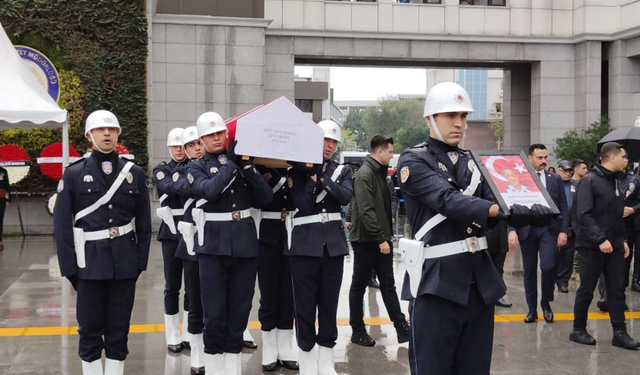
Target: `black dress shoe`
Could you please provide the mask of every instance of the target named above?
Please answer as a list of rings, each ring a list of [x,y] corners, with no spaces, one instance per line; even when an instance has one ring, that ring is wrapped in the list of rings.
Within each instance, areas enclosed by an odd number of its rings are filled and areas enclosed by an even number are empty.
[[[600,299],[597,303],[597,307],[603,312],[609,312],[607,300],[605,299]]]
[[[367,347],[371,347],[375,345],[375,342],[368,334],[365,329],[359,329],[352,332],[351,342],[359,345]]]
[[[538,318],[537,312],[533,311],[529,311],[529,312],[525,318],[524,321],[524,323],[534,323]]]
[[[167,348],[169,352],[174,353],[180,353],[183,349],[183,347],[182,342],[181,344],[173,345],[167,345]]]
[[[631,286],[631,290],[635,292],[640,292],[640,280],[637,278],[633,278],[632,281]]]
[[[397,339],[399,344],[405,343],[409,341],[411,336],[410,331],[410,327],[408,323],[404,320],[398,324],[394,324],[397,334]]]
[[[278,360],[278,364],[286,369],[298,371],[296,370],[299,370],[299,366],[297,361],[288,361]]]
[[[553,323],[554,319],[554,314],[550,307],[543,307],[543,316],[544,318],[547,323]]]
[[[596,344],[596,340],[585,330],[578,330],[574,329],[570,334],[569,340],[574,342],[585,345],[594,345]]]
[[[191,375],[204,375],[205,373],[205,367],[191,367],[190,372]]]
[[[191,350],[190,344],[191,343],[187,341],[183,341],[182,344],[183,350]]]
[[[612,341],[612,345],[618,347],[622,347],[622,348],[634,350],[640,347],[640,343],[628,335],[627,330],[618,330],[614,332]]]
[[[368,287],[375,288],[380,288],[380,284],[379,283],[374,276],[372,279],[371,277],[368,283]]]
[[[262,365],[262,369],[267,372],[272,372],[276,370],[278,365],[278,361],[265,365]]]
[[[258,348],[257,344],[256,344],[252,341],[243,341],[243,344],[244,348],[251,349],[256,349]]]
[[[503,297],[496,302],[496,304],[497,306],[506,308],[510,308],[512,307],[512,303],[511,303]]]

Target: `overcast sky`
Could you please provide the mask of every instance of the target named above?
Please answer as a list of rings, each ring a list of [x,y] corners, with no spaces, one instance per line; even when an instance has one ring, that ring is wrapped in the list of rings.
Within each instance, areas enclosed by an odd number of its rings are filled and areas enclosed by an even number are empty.
[[[330,77],[331,86],[334,90],[334,101],[349,100],[376,100],[383,96],[403,94],[426,94],[426,80],[425,69],[395,68],[331,67]],[[304,67],[296,66],[295,73],[301,76],[311,76],[312,67]]]

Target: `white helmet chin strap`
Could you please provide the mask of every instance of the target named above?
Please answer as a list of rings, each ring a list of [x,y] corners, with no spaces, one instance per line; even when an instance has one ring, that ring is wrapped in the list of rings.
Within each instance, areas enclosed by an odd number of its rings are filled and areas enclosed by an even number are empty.
[[[94,149],[104,154],[108,154],[114,151],[112,150],[107,152],[103,150],[99,147],[95,141],[91,132],[89,132],[89,135],[91,139],[92,143]]]
[[[440,132],[434,117],[435,116],[431,115],[429,117],[431,121],[432,128],[433,128],[439,140],[445,143],[446,143],[441,133]]]

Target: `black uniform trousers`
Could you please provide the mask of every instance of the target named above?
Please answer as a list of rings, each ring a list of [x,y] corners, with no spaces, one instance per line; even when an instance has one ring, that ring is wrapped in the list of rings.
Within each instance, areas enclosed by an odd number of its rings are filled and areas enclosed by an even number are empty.
[[[507,252],[493,252],[489,253],[491,260],[501,277],[503,276],[504,272],[504,265],[506,260],[507,254]]]
[[[200,262],[182,259],[183,266],[186,292],[189,302],[188,325],[187,329],[190,334],[199,334],[203,333],[204,322],[203,321],[203,308],[201,296],[199,263]]]
[[[3,238],[3,224],[5,213],[6,208],[6,204],[7,200],[4,198],[0,198],[0,242],[2,242]]]
[[[557,243],[557,235],[553,235],[548,227],[531,227],[531,231],[526,240],[521,240],[520,242],[524,272],[524,285],[527,304],[530,311],[536,311],[537,305],[537,279],[538,255],[540,259],[541,279],[541,302],[544,304],[554,300],[555,278],[556,269],[555,267]]]
[[[182,283],[183,264],[181,259],[175,257],[176,249],[178,245],[179,241],[161,240],[162,247],[164,275],[165,279],[164,298],[164,302],[165,314],[170,315],[174,315],[179,313],[179,296]],[[189,311],[189,298],[187,293],[185,291],[184,304],[184,310]]]
[[[79,336],[79,356],[87,363],[101,358],[103,348],[107,358],[120,361],[124,361],[129,353],[127,345],[130,322],[134,302],[136,278],[120,280],[78,280],[77,289],[76,315],[79,326],[78,330]]]
[[[293,292],[291,278],[291,272],[288,257],[283,255],[284,244],[280,243],[274,246],[267,244],[261,242],[257,264],[258,276],[258,280],[260,291],[260,298],[259,317],[262,331],[270,331],[274,329],[289,330],[293,329],[294,312],[293,303]]]
[[[634,267],[633,273],[633,277],[637,278],[636,272],[640,272],[638,269],[639,265],[638,258],[638,242],[640,239],[640,232],[632,231],[627,231],[625,237],[627,240],[630,251],[629,256],[625,258],[624,283],[625,290],[630,284],[630,276],[629,278],[632,262]],[[598,289],[601,298],[607,300],[606,285],[607,281],[603,272],[599,278]]]
[[[243,346],[243,333],[247,326],[254,293],[257,269],[256,258],[242,258],[236,257],[199,254],[200,283],[204,317],[204,325],[203,336],[206,354],[241,353]]]
[[[572,234],[567,238],[567,242],[565,246],[559,248],[557,255],[556,264],[557,269],[556,276],[556,282],[558,286],[568,284],[571,277],[573,271],[575,246],[576,237],[574,233],[570,233]]]
[[[410,304],[411,328],[412,332],[409,350],[410,369],[412,375],[490,375],[493,338],[495,305],[485,305],[477,285],[474,283],[470,290],[468,306],[463,306],[434,295],[425,294],[411,300]]]
[[[378,244],[374,242],[357,242],[350,242],[353,248],[354,262],[352,280],[349,295],[350,323],[353,330],[360,330],[364,329],[364,320],[363,304],[364,294],[371,276],[371,271],[374,270],[378,276],[382,298],[390,318],[396,327],[404,321],[405,317],[401,310],[400,304],[396,290],[393,269],[393,247],[389,254],[382,254]]]
[[[629,239],[629,245],[633,244],[633,248],[631,249],[634,253],[630,253],[630,258],[633,254],[633,279],[640,279],[640,231],[635,232],[635,237],[634,235],[633,240]]]
[[[624,310],[625,306],[624,283],[624,278],[623,274],[625,269],[624,254],[624,249],[620,246],[614,248],[613,254],[604,254],[597,248],[577,248],[579,255],[579,269],[581,284],[576,294],[576,298],[574,306],[574,328],[582,330],[586,329],[588,310],[593,298],[593,294],[601,274],[604,273],[606,280],[606,287],[611,324],[615,330],[626,328]]]
[[[325,245],[323,257],[299,256],[289,256],[293,286],[296,327],[296,335],[299,347],[306,352],[311,351],[316,343],[321,346],[331,348],[335,346],[338,333],[337,326],[337,309],[344,268],[344,256],[330,257]],[[316,317],[316,310],[319,324],[317,335],[315,325]]]

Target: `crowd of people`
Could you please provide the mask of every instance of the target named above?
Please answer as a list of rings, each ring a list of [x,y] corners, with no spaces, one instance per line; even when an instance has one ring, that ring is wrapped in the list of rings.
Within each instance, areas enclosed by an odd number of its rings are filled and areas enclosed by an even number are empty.
[[[453,82],[436,85],[427,95],[424,115],[430,131],[426,141],[401,153],[397,176],[413,238],[400,239],[398,250],[405,254],[406,273],[400,297],[410,301],[409,321],[401,310],[393,272],[394,185],[386,172],[394,153],[393,139],[379,134],[370,139],[370,153],[356,173],[332,160],[342,136],[339,125],[327,119],[318,123],[324,134],[322,164],[311,164],[289,161],[290,167],[256,165],[253,158],[236,154],[236,144],[221,116],[211,111],[200,115],[195,126],[171,129],[166,140],[171,159],[153,168],[153,178],[161,206],[156,213],[162,220],[157,240],[161,242],[165,277],[164,306],[167,351],[175,353],[190,349],[191,374],[232,375],[242,374],[240,354],[244,347],[257,348],[247,328],[257,277],[260,299],[258,310],[262,339],[262,370],[269,372],[281,367],[309,375],[336,375],[334,349],[338,335],[337,310],[348,246],[341,208],[350,204],[347,220],[354,267],[349,293],[351,342],[364,346],[376,345],[365,329],[363,314],[364,293],[373,273],[378,276],[381,295],[401,343],[408,342],[411,374],[486,374],[490,373],[495,306],[508,306],[502,274],[508,245],[520,244],[525,272],[525,293],[529,310],[525,323],[537,321],[537,266],[540,258],[542,292],[540,302],[545,321],[553,322],[552,304],[555,286],[565,293],[573,267],[573,252],[577,249],[581,284],[576,296],[573,341],[591,345],[596,342],[586,331],[586,315],[597,281],[601,278],[614,331],[613,345],[631,349],[640,345],[626,333],[624,317],[625,258],[638,241],[636,214],[638,179],[624,173],[628,161],[623,147],[613,142],[602,146],[601,161],[588,172],[584,162],[559,162],[557,174],[547,171],[547,147],[536,143],[529,148],[529,161],[561,214],[540,203],[528,207],[514,203],[506,215],[469,152],[459,148],[473,106],[466,90]],[[144,170],[114,152],[121,130],[115,114],[101,109],[88,116],[84,132],[93,149],[91,155],[68,166],[60,183],[53,221],[61,273],[76,288],[79,349],[84,375],[122,375],[128,351],[127,340],[137,278],[147,267],[151,237],[151,211]],[[183,328],[180,329],[180,295],[183,277],[185,286]]]

